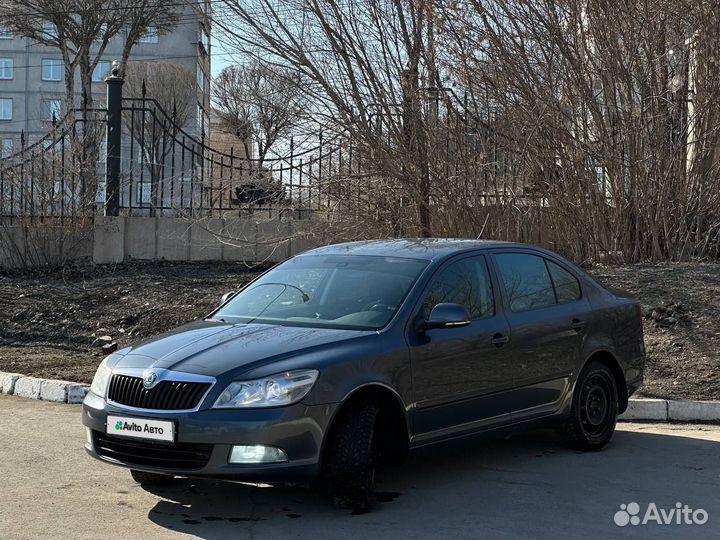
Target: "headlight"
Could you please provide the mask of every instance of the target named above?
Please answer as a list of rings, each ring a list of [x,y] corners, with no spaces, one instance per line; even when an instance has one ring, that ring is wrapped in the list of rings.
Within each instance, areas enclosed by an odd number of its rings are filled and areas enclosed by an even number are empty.
[[[90,391],[99,396],[104,398],[112,371],[107,364],[109,357],[106,357],[101,363],[98,368],[91,384]]]
[[[214,408],[267,407],[286,405],[294,403],[305,397],[309,392],[317,379],[319,372],[315,370],[300,370],[284,373],[257,380],[233,382],[226,388],[213,405]]]

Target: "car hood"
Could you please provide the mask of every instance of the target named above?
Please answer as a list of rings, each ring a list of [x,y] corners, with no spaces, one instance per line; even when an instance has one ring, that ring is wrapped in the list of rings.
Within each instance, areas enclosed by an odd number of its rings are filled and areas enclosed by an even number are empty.
[[[212,321],[199,321],[181,327],[118,352],[118,360],[112,364],[112,368],[159,368],[212,376],[218,376],[228,372],[240,372],[271,361],[287,358],[320,347],[375,333],[371,331],[346,330],[252,324],[229,324]]]

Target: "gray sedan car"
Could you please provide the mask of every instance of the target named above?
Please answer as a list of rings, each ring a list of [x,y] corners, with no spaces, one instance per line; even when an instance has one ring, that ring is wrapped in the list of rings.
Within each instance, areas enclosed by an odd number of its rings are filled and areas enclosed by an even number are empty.
[[[612,438],[617,417],[642,382],[645,351],[639,302],[631,296],[607,290],[576,266],[550,251],[519,244],[488,241],[424,239],[354,242],[315,249],[279,264],[240,290],[224,296],[221,306],[207,317],[113,354],[102,361],[83,406],[82,420],[87,429],[86,450],[96,459],[130,468],[137,482],[154,485],[181,476],[272,482],[307,480],[325,474],[331,479],[335,501],[342,506],[367,507],[371,498],[376,462],[401,463],[409,449],[489,431],[543,424],[556,426],[576,449],[599,450]]]

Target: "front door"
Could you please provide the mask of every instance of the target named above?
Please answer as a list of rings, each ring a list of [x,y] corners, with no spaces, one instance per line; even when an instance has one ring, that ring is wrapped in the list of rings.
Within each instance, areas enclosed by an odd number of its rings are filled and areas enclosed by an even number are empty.
[[[410,347],[415,408],[413,414],[413,429],[416,441],[449,435],[456,431],[471,430],[508,414],[512,407],[501,391],[510,388],[513,382],[510,363],[509,326],[501,310],[496,308],[495,296],[485,257],[481,255],[470,255],[450,262],[440,269],[426,289],[423,300],[413,320],[417,322],[427,319],[433,307],[440,303],[454,303],[464,305],[470,314],[472,321],[469,326],[421,331],[416,328],[409,329],[408,340]]]

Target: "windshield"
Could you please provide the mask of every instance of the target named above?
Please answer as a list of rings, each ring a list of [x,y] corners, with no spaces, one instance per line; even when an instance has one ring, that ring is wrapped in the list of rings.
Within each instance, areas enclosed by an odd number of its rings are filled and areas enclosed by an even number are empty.
[[[403,301],[414,282],[427,265],[429,261],[391,257],[351,255],[307,255],[294,258],[273,269],[251,284],[214,314],[213,318],[236,322],[351,329],[380,329],[388,323]]]

